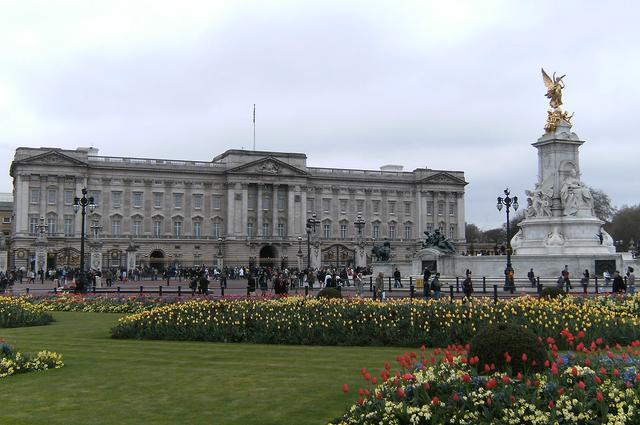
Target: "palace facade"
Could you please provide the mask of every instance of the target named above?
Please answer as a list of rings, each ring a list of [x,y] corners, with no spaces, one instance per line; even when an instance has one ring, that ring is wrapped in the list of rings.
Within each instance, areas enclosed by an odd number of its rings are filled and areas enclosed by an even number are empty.
[[[271,264],[290,267],[364,265],[370,262],[372,245],[389,239],[392,249],[392,259],[409,260],[420,246],[424,232],[439,229],[461,250],[465,250],[464,172],[421,169],[405,172],[401,166],[385,166],[378,170],[361,170],[307,167],[305,154],[240,150],[229,150],[209,161],[191,161],[100,156],[96,149],[18,148],[11,166],[14,202],[9,267],[46,268],[79,265],[81,213],[74,213],[74,200],[85,186],[97,207],[87,215],[85,259],[93,267],[167,266]],[[316,223],[315,229],[307,227],[314,214]]]

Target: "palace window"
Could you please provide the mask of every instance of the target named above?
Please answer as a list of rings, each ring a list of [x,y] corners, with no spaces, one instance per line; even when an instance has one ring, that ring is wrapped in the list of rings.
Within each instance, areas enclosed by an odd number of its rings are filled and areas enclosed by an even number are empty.
[[[111,220],[111,230],[112,236],[120,236],[121,234],[121,221],[120,217],[113,217]]]
[[[380,237],[380,227],[378,223],[372,225],[372,237],[375,239],[379,239]]]
[[[54,214],[50,214],[47,218],[47,233],[50,237],[51,236],[55,235],[57,230],[57,218]]]
[[[122,192],[118,191],[119,192],[112,192],[111,195],[112,206],[113,208],[117,208],[121,207],[122,201]]]
[[[133,219],[132,228],[132,232],[134,236],[139,236],[141,235],[142,227],[142,220],[139,218],[135,218]]]
[[[433,215],[434,203],[433,201],[427,201],[426,204],[426,214],[429,215]]]
[[[32,235],[32,236],[37,234],[37,227],[39,223],[39,217],[37,216],[32,216],[30,217],[29,226],[29,234]]]
[[[193,197],[193,208],[196,210],[198,210],[202,209],[203,194],[194,194]]]
[[[30,203],[33,204],[38,204],[40,201],[40,189],[38,188],[31,188],[30,191]]]
[[[329,198],[325,198],[322,200],[323,204],[323,211],[327,213],[330,212],[331,208],[331,199]]]
[[[174,204],[174,208],[177,209],[181,209],[183,206],[183,193],[174,193],[173,196]]]
[[[154,192],[154,208],[162,208],[163,200],[163,193],[159,192]]]
[[[364,200],[360,199],[356,201],[357,205],[357,212],[362,214],[363,212],[364,214]]]
[[[323,232],[324,238],[328,239],[329,238],[331,237],[331,224],[329,223],[327,223],[323,225]]]
[[[200,219],[194,219],[193,224],[193,236],[196,238],[200,238],[201,236],[201,230],[202,224]]]
[[[451,239],[455,239],[455,234],[456,226],[454,225],[450,225],[449,228],[449,238]]]
[[[212,198],[212,208],[215,210],[220,210],[221,208],[221,196],[217,195],[214,195]]]
[[[74,232],[74,221],[73,216],[65,216],[64,219],[64,235],[67,236],[73,236]]]
[[[394,201],[389,201],[388,204],[388,213],[391,214],[395,214],[396,202]]]
[[[133,192],[132,195],[132,205],[134,208],[138,208],[142,207],[143,201],[143,192]]]
[[[388,226],[389,234],[389,239],[394,240],[396,239],[396,228],[395,224],[391,224]]]
[[[405,215],[411,215],[411,202],[405,201],[404,203]]]
[[[48,189],[47,192],[47,203],[51,205],[55,205],[57,202],[57,189]]]
[[[215,240],[216,239],[220,238],[222,233],[221,230],[221,225],[220,221],[214,221],[212,224],[212,236]]]
[[[410,225],[405,225],[404,230],[404,239],[407,240],[411,240],[412,238],[412,226]]]
[[[378,214],[380,209],[380,200],[373,200],[372,203],[372,209],[374,214]]]
[[[456,203],[452,202],[450,202],[449,205],[449,215],[451,216],[455,216],[456,214]]]
[[[438,204],[438,215],[440,216],[444,215],[444,201],[439,201]]]
[[[341,213],[345,213],[347,212],[348,204],[348,200],[344,199],[341,199],[340,202],[340,211]]]
[[[284,223],[280,222],[277,227],[277,233],[279,237],[283,237],[285,236]]]
[[[175,219],[173,222],[173,236],[176,237],[181,237],[182,235],[182,226],[183,224],[181,219]]]
[[[160,237],[162,234],[162,219],[160,218],[155,218],[153,222],[153,229],[154,229],[153,233],[155,237]]]
[[[64,203],[66,205],[71,205],[73,204],[74,194],[73,190],[69,190],[67,189],[63,191]]]
[[[345,224],[340,224],[340,238],[342,239],[346,239],[347,237],[347,225]]]

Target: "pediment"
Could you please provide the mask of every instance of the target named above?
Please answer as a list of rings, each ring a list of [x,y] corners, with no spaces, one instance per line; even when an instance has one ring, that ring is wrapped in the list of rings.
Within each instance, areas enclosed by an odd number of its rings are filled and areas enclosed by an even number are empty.
[[[88,164],[58,151],[49,151],[41,154],[19,160],[19,161],[14,162],[14,165],[20,164],[21,165],[34,165],[57,166],[79,166],[86,167]]]
[[[270,175],[275,176],[302,176],[307,175],[307,172],[284,162],[273,157],[266,157],[228,170],[226,173],[262,175],[266,176]]]
[[[427,177],[421,180],[421,183],[444,184],[466,185],[468,183],[463,179],[461,179],[450,174],[446,172],[440,172]]]

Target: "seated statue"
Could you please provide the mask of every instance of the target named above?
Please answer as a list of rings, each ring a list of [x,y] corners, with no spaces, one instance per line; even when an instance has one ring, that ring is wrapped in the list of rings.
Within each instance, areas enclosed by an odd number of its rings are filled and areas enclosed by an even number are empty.
[[[423,232],[426,236],[425,240],[422,244],[422,248],[432,248],[436,249],[445,253],[455,253],[456,250],[452,243],[441,233],[439,229],[436,229],[434,232],[430,233],[427,231]]]
[[[389,261],[391,254],[391,249],[389,241],[385,241],[382,245],[374,245],[372,249],[372,255],[375,256],[377,261]]]
[[[593,199],[589,188],[585,185],[577,178],[577,174],[575,170],[571,170],[570,174],[565,179],[560,192],[561,197],[564,209],[564,215],[577,215],[578,211],[582,209],[593,210]]]

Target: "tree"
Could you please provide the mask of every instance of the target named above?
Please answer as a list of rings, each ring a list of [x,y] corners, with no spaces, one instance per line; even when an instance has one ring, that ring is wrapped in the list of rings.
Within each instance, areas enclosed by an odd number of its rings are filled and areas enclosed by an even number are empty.
[[[482,242],[484,237],[483,232],[477,225],[470,223],[465,223],[465,230],[466,240],[471,243]]]
[[[503,227],[488,230],[484,231],[484,242],[490,242],[500,244],[506,241],[506,226],[501,226]]]
[[[633,206],[624,206],[613,214],[611,221],[605,225],[605,230],[611,235],[614,240],[622,240],[624,244],[620,247],[624,251],[628,250],[629,246],[629,242],[633,239],[637,246],[640,236],[640,204]]]
[[[606,222],[610,222],[616,212],[616,208],[612,205],[610,197],[605,193],[601,190],[590,187],[588,187],[593,199],[594,209],[595,216]]]

